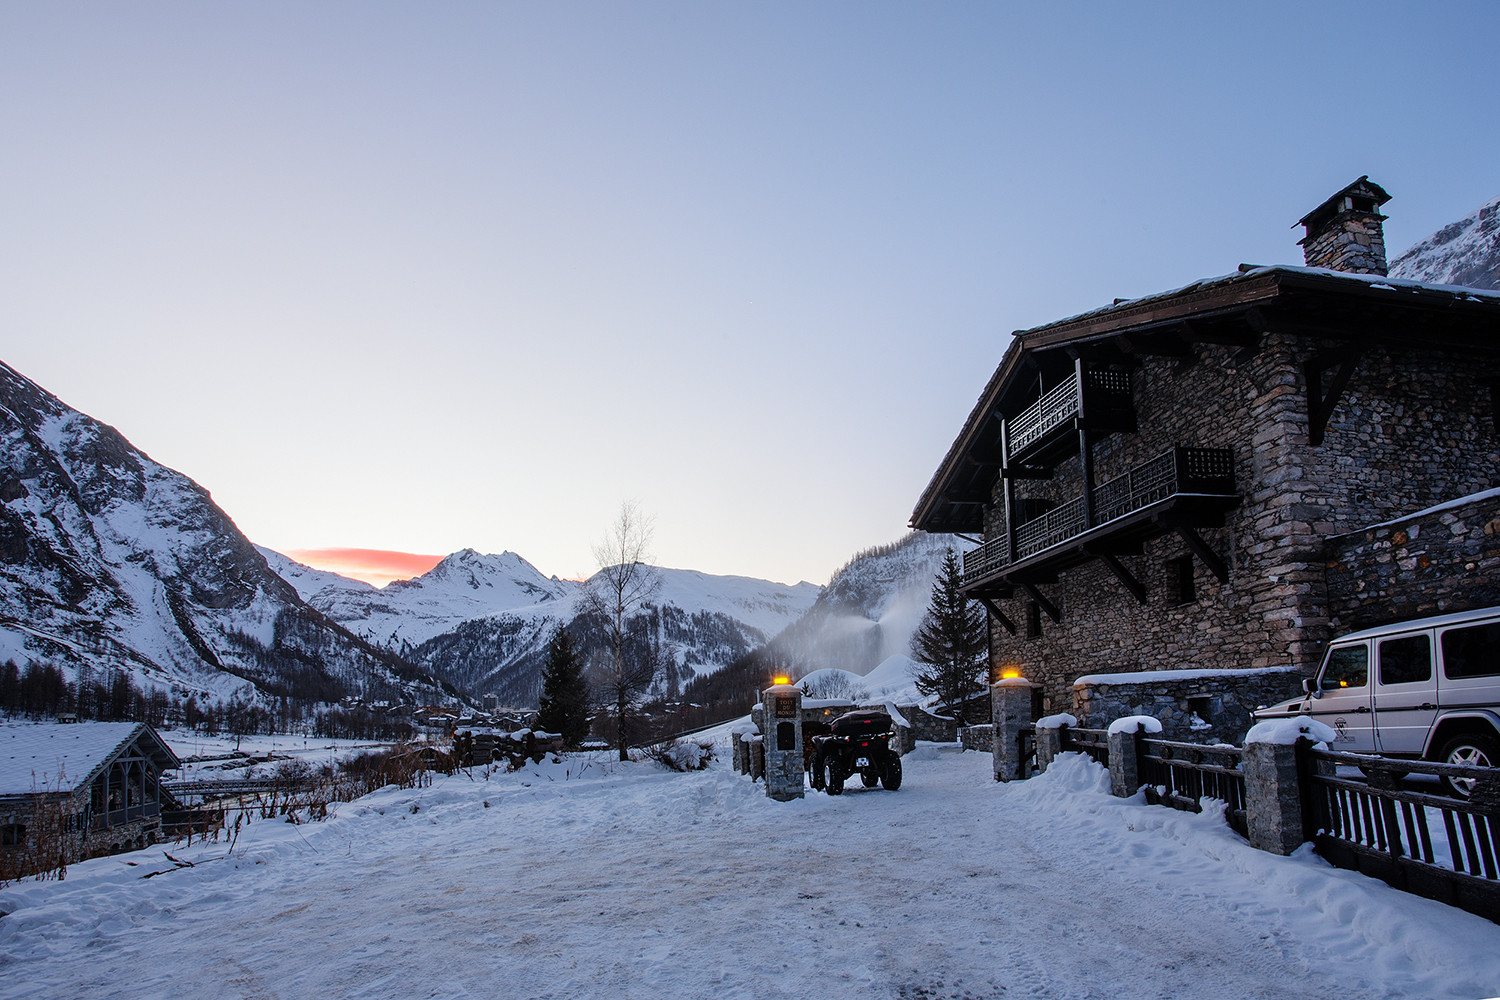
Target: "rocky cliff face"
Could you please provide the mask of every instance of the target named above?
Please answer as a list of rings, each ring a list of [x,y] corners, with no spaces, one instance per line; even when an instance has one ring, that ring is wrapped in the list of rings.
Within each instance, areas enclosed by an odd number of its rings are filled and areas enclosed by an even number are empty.
[[[1486,289],[1500,289],[1500,198],[1496,198],[1463,219],[1446,226],[1397,257],[1390,267],[1390,276],[1424,282],[1465,286]]]
[[[356,637],[304,603],[197,483],[149,459],[115,430],[71,408],[6,365],[0,366],[0,659],[52,662],[66,669],[126,670],[143,686],[207,698],[270,696],[325,701],[353,692],[394,692],[420,679],[409,663]]]

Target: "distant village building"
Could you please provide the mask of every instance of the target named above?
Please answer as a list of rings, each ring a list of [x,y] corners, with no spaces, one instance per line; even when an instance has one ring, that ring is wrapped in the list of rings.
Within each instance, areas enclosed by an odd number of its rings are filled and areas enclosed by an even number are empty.
[[[42,868],[107,853],[144,847],[161,839],[161,811],[175,804],[161,785],[161,773],[182,766],[175,754],[145,722],[77,722],[0,726],[0,866],[14,873],[18,863],[45,848]]]
[[[1374,623],[1500,603],[1500,480],[1500,294],[1387,279],[1381,209],[1390,196],[1363,176],[1303,218],[1306,267],[1257,266],[1019,333],[915,508],[913,528],[983,536],[983,544],[964,558],[964,589],[990,610],[992,667],[1015,671],[1037,683],[1041,712],[1075,712],[1097,721],[1137,712],[1163,717],[1170,733],[1237,738],[1255,704],[1289,696],[1333,634]]]

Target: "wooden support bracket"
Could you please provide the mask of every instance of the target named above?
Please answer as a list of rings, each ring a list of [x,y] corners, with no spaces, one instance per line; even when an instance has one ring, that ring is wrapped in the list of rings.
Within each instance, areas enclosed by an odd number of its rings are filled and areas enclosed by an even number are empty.
[[[1303,367],[1307,390],[1309,425],[1309,443],[1314,446],[1322,444],[1328,422],[1357,366],[1360,356],[1358,350],[1316,354],[1305,362]],[[1325,385],[1324,374],[1330,370],[1334,372]]]
[[[1143,604],[1147,603],[1146,589],[1144,585],[1132,575],[1124,565],[1112,554],[1102,554],[1098,557],[1113,573],[1124,587],[1132,594],[1139,603]]]
[[[1019,583],[1019,585],[1038,606],[1054,623],[1060,623],[1061,619],[1059,609],[1043,595],[1032,583]]]
[[[1222,583],[1227,583],[1229,578],[1228,566],[1190,526],[1178,526],[1176,530],[1186,545]]]
[[[989,597],[976,597],[980,604],[1013,636],[1017,635],[1017,627],[1000,609]]]

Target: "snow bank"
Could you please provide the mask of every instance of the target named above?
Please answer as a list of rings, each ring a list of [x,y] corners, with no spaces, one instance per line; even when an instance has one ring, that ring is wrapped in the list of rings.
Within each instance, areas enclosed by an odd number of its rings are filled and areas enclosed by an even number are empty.
[[[1500,994],[1500,925],[1332,867],[1304,850],[1288,859],[1254,850],[1213,813],[1191,814],[1111,796],[1107,771],[1077,753],[1060,755],[1044,774],[1026,781],[995,783],[989,756],[926,744],[906,758],[900,792],[846,786],[845,794],[779,803],[720,761],[688,775],[599,755],[573,755],[521,768],[437,776],[430,787],[385,790],[334,807],[331,821],[298,826],[255,818],[236,841],[169,845],[74,865],[63,882],[26,882],[0,888],[0,997],[148,997],[237,995],[300,997],[514,996],[603,1000],[632,996],[733,1000],[816,995],[822,1000],[882,1000],[899,997],[1148,997],[1241,998],[1415,997],[1467,1000]],[[857,859],[857,877],[829,877],[841,859]],[[767,928],[790,928],[767,953]]]
[[[1045,716],[1034,723],[1036,729],[1056,729],[1064,727],[1075,727],[1079,724],[1076,717],[1068,713],[1060,713],[1055,715]]]

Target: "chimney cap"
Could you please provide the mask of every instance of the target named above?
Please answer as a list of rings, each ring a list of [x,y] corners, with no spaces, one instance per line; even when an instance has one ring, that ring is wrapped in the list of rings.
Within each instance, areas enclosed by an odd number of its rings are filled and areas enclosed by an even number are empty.
[[[1392,198],[1382,187],[1368,180],[1368,175],[1363,175],[1331,196],[1316,208],[1301,218],[1292,228],[1300,225],[1306,227],[1308,236],[1321,229],[1334,217],[1345,211],[1362,211],[1382,219],[1377,210]]]

